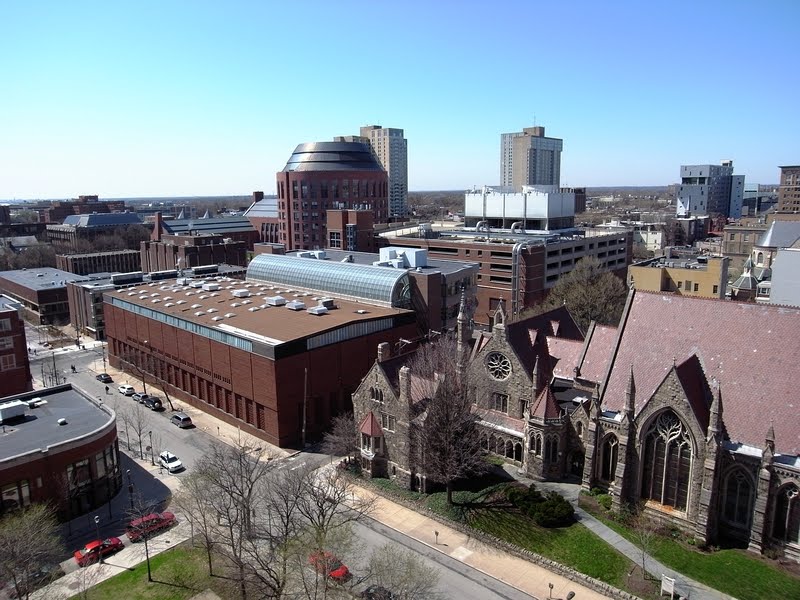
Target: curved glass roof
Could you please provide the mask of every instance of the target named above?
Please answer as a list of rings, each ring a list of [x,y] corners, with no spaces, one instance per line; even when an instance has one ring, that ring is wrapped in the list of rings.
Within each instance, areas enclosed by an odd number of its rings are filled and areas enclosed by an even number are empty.
[[[283,172],[300,171],[336,171],[340,170],[363,171],[380,171],[384,170],[373,154],[368,144],[360,142],[317,142],[298,145],[284,167]]]
[[[361,298],[384,303],[397,307],[407,306],[410,299],[409,277],[406,271],[393,268],[334,262],[312,258],[299,258],[280,255],[260,254],[253,258],[247,269],[247,279],[277,283],[291,287],[324,292],[329,294],[357,298]]]

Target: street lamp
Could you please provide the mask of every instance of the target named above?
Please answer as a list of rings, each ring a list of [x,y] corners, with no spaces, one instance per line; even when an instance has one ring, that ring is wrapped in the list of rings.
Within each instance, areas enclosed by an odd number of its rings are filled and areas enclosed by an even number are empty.
[[[100,535],[100,531],[99,527],[100,519],[99,515],[95,515],[94,520],[96,526],[97,538],[99,540],[101,540]],[[100,548],[99,557],[99,561],[101,565],[103,564],[103,560],[102,547]]]
[[[149,438],[150,444],[151,464],[151,465],[155,465],[154,456],[153,444],[152,439],[152,431],[148,431]]]
[[[131,478],[131,473],[130,469],[126,469],[126,473],[128,480],[128,488],[130,504],[130,508],[133,513],[134,510],[134,500],[133,496],[134,488]]]

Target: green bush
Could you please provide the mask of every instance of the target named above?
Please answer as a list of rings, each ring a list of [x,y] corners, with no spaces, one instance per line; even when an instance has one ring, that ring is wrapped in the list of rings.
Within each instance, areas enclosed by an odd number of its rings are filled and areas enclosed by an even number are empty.
[[[609,510],[611,509],[613,501],[611,496],[607,494],[601,494],[596,497],[597,501],[604,509]]]
[[[591,487],[590,495],[595,496],[603,495],[605,493],[603,489],[598,487],[593,487],[592,489]]]
[[[550,492],[545,500],[534,505],[534,512],[531,516],[538,525],[549,528],[567,526],[574,522],[574,509],[570,503],[556,492]]]

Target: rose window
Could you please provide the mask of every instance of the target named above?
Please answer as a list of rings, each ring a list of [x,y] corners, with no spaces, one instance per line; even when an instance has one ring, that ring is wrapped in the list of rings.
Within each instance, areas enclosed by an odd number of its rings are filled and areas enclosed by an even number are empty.
[[[491,352],[487,359],[487,369],[492,378],[499,380],[504,380],[511,374],[511,364],[508,358],[502,354],[497,352]]]

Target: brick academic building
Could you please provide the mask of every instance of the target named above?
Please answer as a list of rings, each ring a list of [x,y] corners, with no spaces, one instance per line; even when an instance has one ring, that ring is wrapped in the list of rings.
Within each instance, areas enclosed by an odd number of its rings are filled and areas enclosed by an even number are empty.
[[[350,396],[374,361],[377,345],[383,341],[395,344],[418,336],[415,312],[411,310],[410,283],[407,270],[262,254],[251,261],[245,282],[220,277],[209,277],[204,281],[176,279],[105,293],[105,323],[111,365],[121,368],[137,366],[148,373],[151,380],[165,383],[169,393],[194,406],[281,447],[297,447],[321,437],[334,415],[350,409]]]

